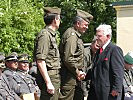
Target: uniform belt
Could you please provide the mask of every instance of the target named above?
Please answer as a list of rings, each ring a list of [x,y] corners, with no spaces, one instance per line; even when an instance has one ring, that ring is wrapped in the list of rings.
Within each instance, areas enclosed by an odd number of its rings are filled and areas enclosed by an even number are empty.
[[[50,75],[54,75],[59,74],[59,69],[54,69],[56,70],[48,70],[48,74]]]

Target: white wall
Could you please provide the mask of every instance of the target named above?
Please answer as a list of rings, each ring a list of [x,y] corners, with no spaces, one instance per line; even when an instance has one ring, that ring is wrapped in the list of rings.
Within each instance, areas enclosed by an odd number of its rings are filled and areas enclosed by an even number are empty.
[[[114,6],[115,10],[116,8],[117,14],[117,45],[121,47],[123,50],[124,54],[125,54],[129,51],[133,51],[133,5],[124,5],[122,6]]]

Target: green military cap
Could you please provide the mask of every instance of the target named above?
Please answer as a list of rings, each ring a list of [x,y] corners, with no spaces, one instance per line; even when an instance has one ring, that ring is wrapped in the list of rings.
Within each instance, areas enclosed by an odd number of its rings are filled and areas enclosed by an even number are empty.
[[[5,61],[18,61],[17,56],[19,55],[15,52],[13,52],[5,58]]]
[[[77,9],[77,16],[81,17],[82,18],[88,22],[91,22],[89,21],[93,19],[93,16],[87,12],[86,12],[82,10]]]
[[[20,62],[29,63],[29,58],[28,54],[22,54],[18,56],[18,61]]]
[[[129,64],[133,64],[133,52],[128,52],[124,57],[125,62]]]
[[[4,53],[1,53],[0,51],[0,68],[6,68],[4,61],[5,59]]]
[[[61,8],[55,7],[44,7],[44,12],[47,14],[59,14],[59,16],[61,12]]]

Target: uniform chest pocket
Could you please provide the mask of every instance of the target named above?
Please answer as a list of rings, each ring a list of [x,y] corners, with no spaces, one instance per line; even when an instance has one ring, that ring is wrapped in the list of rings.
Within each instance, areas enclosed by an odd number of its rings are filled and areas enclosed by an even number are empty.
[[[52,39],[51,42],[49,50],[49,55],[54,56],[54,57],[59,56],[58,46],[57,45],[55,39]]]

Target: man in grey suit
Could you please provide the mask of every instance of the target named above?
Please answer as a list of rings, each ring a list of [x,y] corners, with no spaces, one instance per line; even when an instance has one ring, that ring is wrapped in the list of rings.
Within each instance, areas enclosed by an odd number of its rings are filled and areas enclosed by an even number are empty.
[[[2,73],[3,69],[6,68],[5,65],[4,60],[5,58],[3,54],[0,54],[0,100],[21,100],[17,94],[12,90],[10,86],[6,76],[4,76],[6,75]]]
[[[36,83],[35,78],[28,74],[29,68],[29,56],[26,54],[22,54],[18,56],[18,65],[17,72],[18,78],[16,80],[17,84],[20,80],[22,82],[18,85],[20,85],[20,94],[27,93],[32,93],[36,94],[37,99],[40,95],[40,91],[39,88]]]
[[[13,53],[13,54],[10,55],[5,58],[6,62],[6,67],[7,67],[5,71],[4,72],[4,73],[7,77],[10,85],[13,91],[14,89],[15,93],[23,98],[24,93],[25,94],[34,93],[37,91],[38,93],[39,89],[35,83],[34,77],[33,79],[32,76],[29,75],[27,71],[29,67],[28,55],[23,54],[23,55],[18,56]]]
[[[94,63],[92,72],[91,89],[88,98],[88,100],[121,100],[122,88],[124,72],[124,62],[123,53],[120,47],[117,46],[111,43],[111,39],[112,33],[111,27],[110,25],[102,24],[104,25],[99,25],[96,30],[96,33],[97,41],[101,48],[98,50],[94,59]]]

